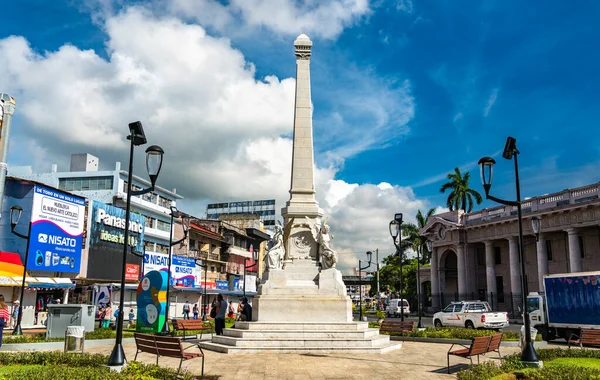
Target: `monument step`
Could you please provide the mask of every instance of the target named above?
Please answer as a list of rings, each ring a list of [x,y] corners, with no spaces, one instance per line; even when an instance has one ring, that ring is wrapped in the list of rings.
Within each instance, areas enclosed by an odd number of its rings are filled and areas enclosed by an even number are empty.
[[[241,338],[226,336],[213,336],[212,342],[237,347],[278,347],[282,348],[293,347],[359,347],[380,347],[389,343],[389,336],[384,335],[371,338],[314,338],[310,337],[302,338],[291,338],[287,337],[271,338]]]
[[[346,330],[336,331],[317,331],[295,330],[246,330],[229,328],[224,330],[224,335],[227,336],[242,338],[280,338],[278,337],[293,338],[313,337],[316,338],[369,338],[379,335],[379,330],[377,329],[371,328],[359,331],[350,331]]]
[[[313,331],[364,331],[368,329],[368,322],[305,322],[301,323],[297,322],[247,322],[237,321],[235,324],[235,329],[258,331],[265,330],[269,331],[274,330],[290,330]]]
[[[402,348],[402,344],[395,341],[380,347],[329,347],[325,346],[321,347],[312,347],[308,346],[300,347],[241,347],[237,347],[211,342],[202,342],[198,344],[204,349],[229,354],[249,354],[270,352],[300,354],[305,353],[332,354],[336,353],[359,354],[381,354]]]

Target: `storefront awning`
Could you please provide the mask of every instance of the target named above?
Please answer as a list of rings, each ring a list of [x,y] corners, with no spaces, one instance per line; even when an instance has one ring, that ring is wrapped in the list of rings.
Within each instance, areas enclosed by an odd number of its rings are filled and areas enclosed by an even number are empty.
[[[20,286],[20,283],[17,283],[15,280],[8,276],[0,276],[0,286]]]
[[[36,278],[32,277],[25,277],[26,287],[37,290],[46,289],[71,289],[75,287],[75,286],[70,279],[62,278],[46,278],[40,277]],[[12,279],[20,285],[22,281],[22,277],[12,277]]]

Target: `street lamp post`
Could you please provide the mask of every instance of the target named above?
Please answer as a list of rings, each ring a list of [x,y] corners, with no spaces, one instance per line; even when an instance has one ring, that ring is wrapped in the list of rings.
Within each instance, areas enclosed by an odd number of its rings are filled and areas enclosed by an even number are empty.
[[[368,260],[367,265],[363,267],[362,264],[362,260],[359,260],[359,295],[360,299],[359,304],[360,308],[359,315],[359,321],[361,321],[361,323],[363,319],[362,304],[362,282],[363,284],[362,277],[362,270],[364,270],[371,266],[372,262],[371,263],[372,253],[373,252],[369,251],[366,253]]]
[[[125,362],[125,355],[122,344],[122,340],[125,293],[125,279],[127,258],[127,254],[129,246],[129,229],[131,198],[132,195],[141,195],[150,192],[154,189],[156,181],[161,169],[164,152],[160,146],[152,145],[146,149],[146,166],[151,184],[149,188],[137,191],[132,191],[133,162],[134,147],[146,144],[147,140],[141,122],[137,121],[129,124],[130,135],[126,138],[131,141],[130,146],[129,164],[126,201],[122,268],[119,306],[122,310],[118,314],[116,324],[117,329],[115,343],[108,362],[108,366],[122,366]]]
[[[206,307],[203,306],[203,310],[202,321],[205,322],[207,321],[207,311],[208,307],[207,298],[207,280],[208,260],[208,253],[209,255],[208,251],[207,254],[206,258],[204,262],[204,277],[203,298],[203,303],[206,303]]]
[[[401,321],[404,322],[404,309],[403,286],[402,263],[403,256],[402,258],[401,235],[401,228],[403,217],[403,213],[396,213],[393,220],[389,224],[389,230],[399,257],[400,265],[400,293]]]
[[[518,164],[518,155],[520,153],[516,146],[516,139],[508,136],[502,157],[508,160],[514,159],[516,194],[516,201],[509,201],[497,198],[489,195],[492,183],[493,175],[493,165],[497,162],[491,157],[484,157],[479,160],[481,178],[485,193],[486,198],[501,204],[517,207],[519,238],[519,252],[521,275],[521,285],[523,312],[524,312],[525,338],[526,342],[522,350],[521,361],[529,363],[538,363],[539,359],[532,342],[531,336],[529,314],[527,308],[526,298],[528,293],[528,288],[526,278],[526,273],[524,253],[523,231],[522,218],[522,208]],[[535,218],[531,223],[537,238],[541,225],[539,218]]]
[[[26,235],[16,232],[15,229],[20,219],[23,210],[20,206],[16,205],[11,207],[10,212],[10,216],[11,232],[15,235],[27,241],[25,253],[24,269],[23,270],[22,283],[19,303],[18,310],[17,322],[12,335],[23,335],[21,325],[24,296],[26,275],[29,250],[31,227],[31,221],[29,224],[28,230],[28,234]]]
[[[170,301],[171,274],[172,254],[172,247],[186,240],[187,238],[189,224],[186,223],[186,219],[189,223],[189,219],[184,218],[181,212],[177,210],[176,206],[170,206],[170,224],[171,228],[169,246],[167,278],[166,304],[165,317],[165,324],[163,325],[162,334],[169,334],[170,330],[168,322],[169,321]],[[184,236],[180,239],[174,242],[173,241],[173,229],[174,218],[182,218],[182,225]]]

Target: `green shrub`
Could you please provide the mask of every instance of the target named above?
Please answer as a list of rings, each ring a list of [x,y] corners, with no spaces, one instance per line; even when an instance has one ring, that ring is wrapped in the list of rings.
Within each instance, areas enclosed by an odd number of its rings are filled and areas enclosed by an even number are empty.
[[[386,317],[385,312],[381,311],[382,310],[377,310],[376,313],[377,318],[380,319],[384,319]]]
[[[392,333],[389,335],[428,338],[470,340],[476,337],[493,335],[497,333],[495,330],[479,329],[453,328],[444,328],[436,329],[432,327],[427,327],[422,331],[416,331],[409,333],[402,334],[400,333]],[[503,341],[518,341],[520,338],[520,334],[515,332],[505,331],[507,332],[503,332]],[[541,340],[539,333],[535,340]]]

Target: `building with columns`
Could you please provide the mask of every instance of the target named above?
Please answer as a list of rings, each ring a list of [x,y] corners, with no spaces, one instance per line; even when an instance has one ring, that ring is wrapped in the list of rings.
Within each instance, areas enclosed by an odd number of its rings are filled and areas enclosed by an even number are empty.
[[[494,309],[512,312],[516,315],[517,308],[522,303],[517,211],[514,206],[501,206],[469,213],[454,211],[432,216],[420,233],[433,242],[431,266],[423,269],[430,271],[429,276],[422,276],[421,289],[425,289],[425,281],[431,281],[431,298],[429,304],[434,311],[446,306],[450,301],[475,299],[488,300]],[[550,274],[600,270],[600,183],[527,199],[522,204],[523,217],[524,251],[528,291],[543,291],[543,275]],[[537,242],[532,229],[531,219],[536,216],[541,218],[541,233]]]

